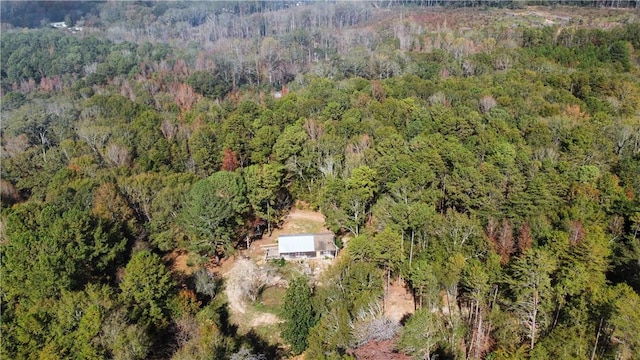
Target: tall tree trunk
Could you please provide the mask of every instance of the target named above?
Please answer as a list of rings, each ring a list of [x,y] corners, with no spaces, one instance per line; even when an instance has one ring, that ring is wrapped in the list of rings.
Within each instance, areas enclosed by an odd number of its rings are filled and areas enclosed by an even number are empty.
[[[537,290],[534,290],[532,302],[531,326],[530,343],[530,349],[533,349],[535,342],[537,324],[538,300],[538,294]]]
[[[390,281],[390,268],[387,264],[387,283],[385,295],[385,298],[388,298],[389,293]],[[386,309],[382,309],[385,310],[386,312]]]
[[[592,352],[591,356],[591,360],[595,360],[596,356],[596,353],[598,345],[600,335],[603,322],[603,318],[601,318],[597,334]]]
[[[414,242],[415,230],[412,229],[411,238],[410,250],[409,259],[409,269],[411,268],[413,253]]]
[[[267,219],[268,233],[270,237],[272,234],[271,218],[270,209],[270,205],[267,200]]]

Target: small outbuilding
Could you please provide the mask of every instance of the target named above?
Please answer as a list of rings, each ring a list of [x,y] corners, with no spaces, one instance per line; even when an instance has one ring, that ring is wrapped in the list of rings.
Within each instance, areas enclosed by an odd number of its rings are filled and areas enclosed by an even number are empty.
[[[278,239],[278,258],[282,258],[289,260],[304,258],[324,258],[326,257],[333,258],[338,254],[338,249],[334,242],[334,233],[323,233],[321,234],[308,234],[286,235],[281,235]]]

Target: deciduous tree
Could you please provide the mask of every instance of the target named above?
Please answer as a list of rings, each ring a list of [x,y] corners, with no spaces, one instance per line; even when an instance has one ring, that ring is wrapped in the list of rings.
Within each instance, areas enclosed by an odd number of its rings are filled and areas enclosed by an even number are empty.
[[[402,331],[398,345],[401,349],[415,356],[425,359],[430,359],[439,342],[443,341],[442,334],[442,329],[443,325],[440,318],[428,308],[424,308],[417,311],[406,323]]]
[[[335,228],[345,228],[354,235],[358,235],[361,228],[368,216],[372,205],[374,197],[378,190],[378,185],[376,182],[376,171],[364,165],[353,170],[351,176],[343,182],[337,178],[331,190],[337,193],[326,194],[336,198],[329,199],[329,207],[327,210],[327,222]]]
[[[272,224],[278,220],[281,209],[276,208],[276,202],[278,194],[282,187],[282,181],[284,168],[280,164],[274,163],[275,164],[251,165],[243,170],[243,175],[247,188],[247,197],[255,215],[267,221],[269,235],[271,235],[272,229]]]
[[[529,339],[529,348],[533,349],[536,342],[551,321],[552,299],[551,274],[556,268],[556,260],[543,249],[534,249],[525,252],[516,259],[510,268],[511,272],[508,281],[514,300],[512,306],[519,319],[520,325],[525,337]]]

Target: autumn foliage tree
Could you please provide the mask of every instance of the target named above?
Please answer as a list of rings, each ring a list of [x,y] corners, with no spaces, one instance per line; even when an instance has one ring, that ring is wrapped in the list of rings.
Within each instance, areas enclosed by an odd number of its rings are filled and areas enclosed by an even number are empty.
[[[231,172],[235,170],[240,166],[239,162],[237,152],[230,150],[232,149],[226,148],[223,155],[222,166],[222,170]]]

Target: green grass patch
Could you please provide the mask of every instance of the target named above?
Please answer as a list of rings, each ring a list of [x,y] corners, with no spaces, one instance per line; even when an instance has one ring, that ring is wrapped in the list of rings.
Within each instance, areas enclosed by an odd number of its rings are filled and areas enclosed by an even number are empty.
[[[280,324],[272,324],[260,326],[255,328],[255,332],[262,338],[266,340],[269,344],[276,345],[283,344],[284,342],[280,335],[281,327],[280,329]]]
[[[296,261],[286,261],[285,264],[277,269],[278,274],[288,281],[293,279],[299,276],[303,273],[303,269],[301,265]],[[286,288],[281,290],[286,291]]]
[[[262,294],[261,299],[253,305],[256,311],[271,313],[276,315],[280,315],[282,310],[282,303],[283,305],[286,289],[278,287],[270,287],[265,290]]]

